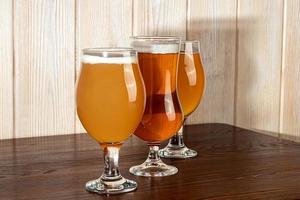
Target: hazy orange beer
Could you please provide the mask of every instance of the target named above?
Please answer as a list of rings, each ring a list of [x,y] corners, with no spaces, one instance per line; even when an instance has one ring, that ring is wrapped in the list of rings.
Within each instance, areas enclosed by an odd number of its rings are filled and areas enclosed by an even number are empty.
[[[77,90],[77,111],[81,121],[88,134],[100,143],[109,142],[121,142],[125,140],[133,133],[140,121],[144,108],[144,90],[138,66],[137,61],[130,57],[120,58],[98,58],[98,62],[89,62],[88,55],[86,55],[82,63],[82,67]]]
[[[205,77],[200,55],[199,41],[182,41],[178,69],[178,81],[177,86],[179,99],[183,110],[185,119],[196,109],[199,104],[203,94],[205,83]],[[161,150],[159,153],[161,157],[170,158],[187,158],[196,156],[197,152],[186,147],[184,143],[182,134],[183,130],[183,126],[169,141],[168,146]]]
[[[185,117],[189,115],[196,109],[200,102],[202,95],[203,95],[205,79],[203,67],[201,62],[200,53],[198,52],[181,52],[179,61],[178,70],[178,84],[177,82],[178,89],[178,93],[180,101]]]

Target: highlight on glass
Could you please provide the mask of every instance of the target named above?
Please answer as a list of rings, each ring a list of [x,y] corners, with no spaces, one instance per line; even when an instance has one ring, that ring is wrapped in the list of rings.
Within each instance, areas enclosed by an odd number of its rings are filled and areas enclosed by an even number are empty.
[[[128,48],[89,48],[83,50],[83,54],[81,60],[81,70],[77,84],[77,92],[76,96],[78,116],[84,127],[92,138],[97,141],[104,152],[104,170],[100,178],[86,182],[86,190],[102,194],[115,194],[133,191],[137,188],[137,182],[123,178],[119,171],[119,151],[123,143],[136,129],[142,118],[145,107],[145,88],[137,60],[136,50]]]
[[[140,176],[148,176],[152,177],[174,175],[178,170],[176,167],[165,164],[159,157],[158,153],[160,142],[170,138],[173,135],[179,130],[183,122],[183,115],[176,91],[177,68],[179,56],[180,42],[180,38],[176,37],[146,37],[141,36],[132,38],[131,45],[138,53],[138,58],[140,67],[145,84],[146,90],[146,108],[142,120],[134,134],[146,142],[149,147],[149,152],[147,160],[141,165],[131,167],[130,172],[135,175]]]
[[[199,41],[182,41],[181,46],[179,62],[178,69],[178,78],[177,87],[179,99],[184,113],[185,121],[190,114],[196,109],[200,102],[203,95],[205,84],[205,76],[200,54],[200,48]],[[197,156],[197,152],[194,150],[188,148],[185,144],[183,139],[184,127],[184,123],[181,128],[169,141],[168,145],[163,149],[159,151],[159,156],[166,158],[188,158]]]

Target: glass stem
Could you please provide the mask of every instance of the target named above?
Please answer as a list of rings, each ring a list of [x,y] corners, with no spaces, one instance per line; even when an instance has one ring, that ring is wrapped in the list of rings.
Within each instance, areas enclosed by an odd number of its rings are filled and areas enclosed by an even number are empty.
[[[183,134],[185,122],[185,118],[181,127],[177,133],[173,136],[171,138],[169,141],[169,142],[168,146],[172,148],[177,149],[185,147],[185,145],[183,139]]]
[[[150,163],[155,163],[161,160],[160,159],[158,152],[159,152],[159,142],[158,144],[154,143],[150,143],[148,144],[149,148],[149,152],[147,161],[152,162]]]
[[[101,177],[101,180],[106,181],[116,181],[122,179],[122,177],[119,171],[119,162],[118,164],[119,158],[119,154],[120,146],[118,145],[114,146],[108,146],[104,147],[104,171]]]

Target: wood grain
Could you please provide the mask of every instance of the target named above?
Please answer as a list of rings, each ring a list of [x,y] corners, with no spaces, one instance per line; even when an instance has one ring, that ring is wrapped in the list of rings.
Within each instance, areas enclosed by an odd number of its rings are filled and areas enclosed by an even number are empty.
[[[60,134],[85,132],[76,116],[74,108],[74,83],[80,69],[80,50],[87,47],[104,46],[127,46],[130,35],[178,35],[184,38],[200,40],[202,59],[206,73],[207,82],[205,94],[198,108],[189,118],[188,123],[222,122],[261,131],[282,132],[281,136],[288,139],[300,141],[299,133],[300,107],[298,101],[300,97],[299,72],[300,61],[298,57],[300,47],[299,10],[299,0],[254,0],[250,1],[236,0],[127,0],[66,0],[62,1],[32,0],[0,0],[0,36],[2,40],[0,46],[0,139]]]
[[[14,8],[14,18],[15,58],[15,137],[22,137],[66,134],[70,134],[74,133],[75,122],[74,103],[75,51],[75,33],[74,29],[75,19],[75,6],[74,1],[70,0],[61,1],[57,0],[50,1],[46,0],[34,0],[30,1],[24,0],[16,0]]]
[[[13,138],[13,19],[13,12],[12,7],[13,5],[11,0],[0,0],[0,36],[1,40],[0,45],[0,139]]]
[[[137,177],[129,174],[128,169],[132,166],[144,161],[147,154],[147,147],[144,142],[134,137],[131,142],[127,141],[121,149],[120,164],[120,169],[123,176],[138,181],[138,189],[134,192],[109,197],[109,199],[179,199],[207,199],[211,200],[238,199],[300,199],[300,175],[300,145],[295,143],[264,135],[227,125],[221,124],[204,124],[206,125],[188,126],[185,134],[185,140],[188,146],[198,151],[199,156],[193,159],[177,160],[164,160],[169,164],[175,165],[180,171],[175,175],[162,178],[149,178]],[[10,200],[20,199],[24,200],[41,199],[55,200],[78,199],[82,200],[105,199],[105,197],[85,192],[84,185],[87,181],[99,177],[103,169],[102,153],[96,142],[86,135],[82,134],[77,135],[45,137],[0,141],[0,193],[1,199]]]
[[[186,14],[187,10],[186,8],[187,4],[187,0],[163,0],[165,1],[157,0],[134,0],[134,4],[133,33],[134,35],[163,36],[181,36],[184,40],[186,36]]]
[[[77,42],[76,48],[77,50],[76,63],[76,67],[77,73],[79,73],[80,67],[80,54],[82,48],[95,47],[104,47],[129,46],[129,37],[132,36],[132,0],[113,0],[115,1],[107,0],[77,0],[77,36],[76,34]],[[86,132],[79,121],[78,117],[76,117],[76,132],[79,133]]]
[[[280,132],[282,133],[281,137],[288,138],[294,140],[300,141],[300,123],[299,125],[300,117],[300,63],[300,22],[300,6],[299,1],[295,0],[289,0],[285,2],[285,15],[284,26],[283,59],[282,79],[281,104],[281,121]]]
[[[247,128],[252,128],[265,130],[275,132],[279,131],[280,88],[281,64],[283,9],[283,0],[263,0],[243,1],[239,1],[238,16],[238,43],[237,62],[236,103],[235,115],[236,119],[236,125]]]
[[[197,110],[193,113],[189,119],[188,123],[194,123],[217,122],[233,124],[234,112],[234,91],[235,69],[236,37],[236,0],[218,0],[214,1],[208,0],[189,0],[188,9],[188,17],[187,38],[190,39],[200,40],[201,54],[206,76],[206,89],[200,105]]]

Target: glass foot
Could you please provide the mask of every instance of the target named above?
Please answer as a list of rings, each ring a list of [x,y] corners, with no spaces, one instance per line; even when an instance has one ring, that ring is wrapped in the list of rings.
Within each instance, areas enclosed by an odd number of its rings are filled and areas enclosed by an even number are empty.
[[[155,162],[146,160],[143,164],[131,167],[129,171],[133,174],[137,176],[154,177],[161,177],[173,175],[177,173],[178,171],[178,169],[176,167],[168,165],[159,160]]]
[[[123,178],[119,179],[121,180],[113,181],[104,181],[100,179],[102,178],[98,178],[98,179],[87,182],[85,187],[87,191],[91,192],[95,192],[95,193],[108,195],[113,194],[117,194],[129,192],[134,191],[137,187],[137,183],[134,181]]]
[[[159,152],[159,156],[165,158],[171,158],[182,159],[195,157],[197,156],[197,152],[194,150],[190,149],[185,146],[180,148],[172,148],[168,146],[164,147],[166,148],[160,150]]]

